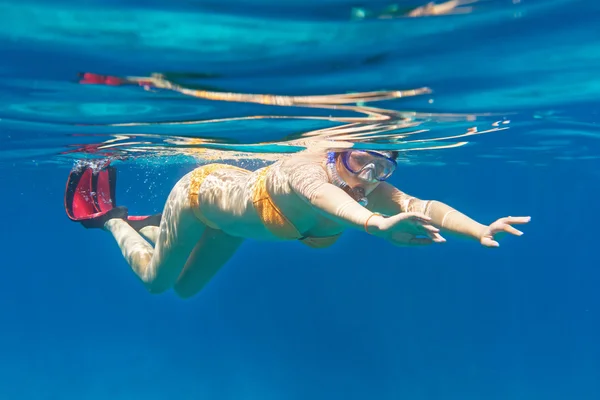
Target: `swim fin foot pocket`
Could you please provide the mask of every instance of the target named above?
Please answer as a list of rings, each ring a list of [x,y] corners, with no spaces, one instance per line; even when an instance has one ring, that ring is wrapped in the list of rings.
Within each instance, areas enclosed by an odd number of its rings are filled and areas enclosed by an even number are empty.
[[[134,229],[138,230],[146,226],[160,226],[161,214],[157,214],[149,216],[129,216],[126,207],[116,205],[116,168],[110,165],[98,170],[89,167],[77,167],[70,172],[67,182],[64,199],[65,212],[70,220],[81,223],[86,228],[103,228],[107,221],[114,218],[121,218],[128,222]]]

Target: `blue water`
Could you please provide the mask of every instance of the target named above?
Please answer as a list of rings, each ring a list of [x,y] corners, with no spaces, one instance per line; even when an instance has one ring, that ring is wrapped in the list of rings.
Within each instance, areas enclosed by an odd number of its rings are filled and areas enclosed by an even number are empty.
[[[598,113],[600,49],[597,21],[600,9],[594,0],[480,1],[458,15],[411,18],[400,15],[424,3],[404,0],[395,10],[385,1],[314,0],[150,1],[36,1],[0,2],[0,152],[2,277],[0,284],[0,399],[444,399],[594,400],[600,398],[600,307],[596,220],[600,178]],[[416,249],[397,248],[359,232],[347,232],[334,247],[317,252],[295,243],[246,242],[233,259],[197,297],[183,301],[171,293],[150,296],[124,262],[113,239],[105,231],[87,230],[67,219],[62,206],[66,177],[76,161],[119,156],[118,201],[136,214],[159,212],[172,186],[182,175],[210,157],[252,166],[326,138],[353,141],[359,146],[380,146],[401,150],[401,164],[391,183],[421,198],[442,200],[485,224],[507,215],[532,215],[522,237],[504,237],[498,250],[485,249],[476,242],[450,238],[446,244]],[[220,91],[302,96],[428,87],[432,93],[358,105],[374,107],[392,118],[377,125],[355,110],[278,106],[191,98],[164,90],[146,90],[138,86],[79,85],[81,71],[116,76],[148,76],[153,73],[171,74],[182,84]],[[365,135],[345,137],[333,128],[344,125],[343,117],[359,117]],[[109,141],[117,146],[91,151]],[[463,136],[473,127],[483,134]],[[376,137],[382,126],[390,135]]]

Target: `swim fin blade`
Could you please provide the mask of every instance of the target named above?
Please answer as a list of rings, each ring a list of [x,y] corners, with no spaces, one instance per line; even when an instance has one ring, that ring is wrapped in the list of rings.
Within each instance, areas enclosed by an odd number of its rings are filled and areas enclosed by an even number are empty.
[[[129,216],[127,208],[117,206],[116,199],[116,184],[117,172],[115,167],[108,165],[99,170],[88,167],[79,167],[71,171],[67,180],[64,201],[65,212],[70,220],[81,223],[86,228],[102,228],[109,219],[118,218],[126,220],[136,231],[148,225],[160,226],[161,214],[149,216]]]

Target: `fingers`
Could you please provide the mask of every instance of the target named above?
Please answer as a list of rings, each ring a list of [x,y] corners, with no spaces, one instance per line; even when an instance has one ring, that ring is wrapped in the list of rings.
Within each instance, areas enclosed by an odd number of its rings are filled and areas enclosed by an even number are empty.
[[[438,233],[441,231],[436,227],[435,226],[428,224],[424,224],[426,225],[422,225],[422,228],[428,232],[434,233]]]
[[[439,234],[437,233],[435,233],[430,236],[434,242],[438,243],[442,243],[446,242],[446,239]]]
[[[431,224],[431,218],[423,214],[419,213],[406,213],[409,214],[407,219],[415,224],[417,229],[422,232],[422,233],[431,237],[435,234],[439,233],[441,231],[436,227]]]
[[[437,243],[441,243],[446,242],[446,239],[444,238],[439,234],[440,230],[437,228],[431,225],[422,225],[425,234],[435,242]]]
[[[403,229],[406,233],[411,232],[413,235],[426,236],[425,242],[429,244],[434,243],[444,243],[446,240],[439,233],[441,230],[431,224],[431,218],[422,213],[414,212],[407,213],[396,214],[397,222],[409,222],[413,227],[406,227]],[[417,240],[416,244],[419,245]]]
[[[525,224],[529,222],[530,222],[531,218],[530,216],[524,217],[513,217],[509,216],[509,217],[502,218],[498,221],[505,224]]]
[[[506,223],[511,224],[525,224],[531,221],[531,217],[529,216],[526,217],[508,217]]]
[[[515,224],[524,224],[528,223],[531,219],[531,217],[513,217],[509,216],[504,218],[499,219],[496,223],[492,225],[492,230],[494,233],[503,232],[509,233],[516,236],[520,236],[524,233],[510,225]]]
[[[436,227],[432,225],[427,222],[421,220],[419,216],[414,216],[410,218],[415,218],[414,222],[416,223],[417,232],[430,238],[434,242],[439,243],[443,243],[447,240],[440,235],[440,230]]]
[[[516,236],[520,236],[523,235],[523,232],[515,228],[510,225],[507,224],[503,226],[503,230],[508,233],[512,234]]]
[[[484,237],[483,239],[482,237],[481,243],[483,246],[490,247],[498,247],[500,246],[498,242],[489,237]]]

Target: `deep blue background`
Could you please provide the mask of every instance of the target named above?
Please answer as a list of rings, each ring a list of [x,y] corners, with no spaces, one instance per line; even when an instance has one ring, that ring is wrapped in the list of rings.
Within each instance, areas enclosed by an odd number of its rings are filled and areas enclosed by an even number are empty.
[[[104,232],[85,229],[67,220],[62,207],[64,184],[71,165],[44,163],[44,157],[5,158],[0,176],[3,223],[0,235],[3,258],[0,285],[0,399],[339,399],[600,399],[600,282],[596,212],[599,181],[597,155],[595,63],[593,29],[595,21],[584,9],[593,3],[563,1],[546,13],[532,13],[527,30],[524,22],[495,21],[484,12],[481,17],[497,28],[494,35],[484,30],[453,32],[471,42],[454,42],[446,36],[428,36],[426,50],[413,42],[413,52],[404,51],[410,45],[382,34],[377,38],[390,54],[381,65],[360,64],[353,57],[352,34],[363,53],[369,53],[369,39],[358,32],[320,41],[319,53],[280,61],[291,68],[276,75],[277,65],[256,61],[245,75],[239,65],[225,62],[239,54],[214,50],[224,58],[211,67],[230,65],[231,75],[218,83],[240,90],[272,88],[300,92],[370,90],[385,87],[430,85],[439,91],[433,107],[439,112],[516,110],[527,116],[509,132],[475,139],[475,145],[432,156],[443,165],[402,164],[391,182],[420,198],[442,200],[486,224],[506,215],[532,215],[522,238],[506,237],[498,249],[483,249],[478,243],[450,238],[446,244],[418,249],[398,249],[360,232],[347,232],[336,246],[319,252],[294,243],[273,244],[248,241],[201,294],[186,302],[170,294],[150,296],[128,268],[112,238]],[[119,51],[126,53],[127,42],[98,34],[90,40],[115,44],[109,56],[97,48],[31,39],[42,21],[30,21],[31,37],[19,30],[12,37],[0,29],[10,61],[2,69],[0,138],[4,150],[22,150],[52,147],[35,140],[53,138],[52,127],[5,125],[13,119],[71,122],[87,117],[75,105],[111,99],[150,106],[148,114],[87,115],[110,123],[150,118],[169,105],[165,119],[194,114],[194,103],[150,101],[151,94],[90,88],[74,89],[68,81],[78,70],[112,70],[125,74],[147,73],[167,68],[168,56],[146,66],[153,49],[136,64],[136,53],[146,45],[132,39],[132,55],[117,62]],[[171,186],[194,165],[154,165],[127,163],[119,167],[118,201],[135,213],[159,212]],[[310,2],[269,10],[269,2],[263,0],[256,17],[286,20],[311,18]],[[352,68],[319,69],[318,55],[336,47],[341,64],[346,56]],[[351,3],[341,1],[319,11],[320,19],[342,21]],[[13,107],[42,99],[55,108],[34,112]],[[565,120],[531,120],[536,110],[558,112]],[[445,26],[445,19],[406,22],[410,28]],[[572,35],[559,35],[561,15],[573,23]],[[506,57],[488,58],[511,43],[517,50]],[[263,47],[294,55],[293,49],[283,49],[287,40]],[[381,32],[404,32],[401,23],[389,22]],[[215,113],[234,110],[231,104],[209,104]],[[553,45],[563,49],[562,58],[549,60]],[[459,68],[471,50],[472,69]],[[40,50],[56,56],[40,62]],[[195,60],[193,51],[186,58],[177,52],[183,63]],[[73,130],[70,125],[56,125],[56,132]],[[215,1],[205,6],[225,13]],[[270,133],[254,131],[257,142]],[[134,4],[120,4],[131,13]],[[405,49],[394,53],[394,44]]]
[[[369,398],[466,399],[485,398],[594,399],[600,392],[599,298],[596,291],[600,281],[592,219],[582,200],[590,195],[591,171],[558,164],[552,170],[501,166],[489,161],[480,165],[490,171],[493,179],[470,168],[408,168],[395,178],[407,191],[447,201],[485,222],[504,214],[531,214],[532,221],[521,238],[507,238],[498,249],[483,249],[478,244],[459,240],[426,249],[397,249],[360,233],[348,233],[336,247],[321,252],[308,250],[297,244],[271,245],[249,241],[201,295],[184,302],[169,294],[155,297],[147,294],[126,266],[110,236],[66,221],[60,207],[65,170],[29,171],[2,178],[13,194],[5,199],[7,215],[2,241],[9,255],[0,284],[1,300],[3,398],[248,398]],[[121,187],[133,185],[136,169],[123,169]],[[122,203],[136,203],[137,194],[119,193]]]

